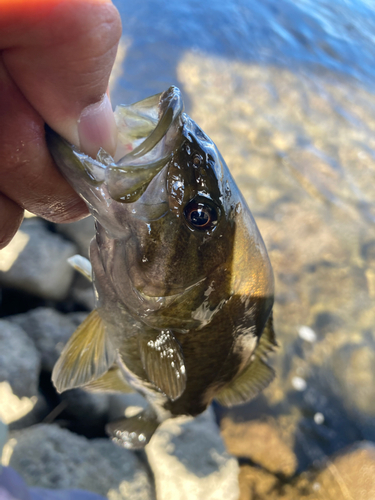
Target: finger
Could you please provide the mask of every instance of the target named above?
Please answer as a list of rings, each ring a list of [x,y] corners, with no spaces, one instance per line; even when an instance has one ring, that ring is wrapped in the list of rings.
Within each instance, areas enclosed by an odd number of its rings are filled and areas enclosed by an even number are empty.
[[[71,142],[91,151],[86,151],[95,154],[100,145],[110,152],[114,151],[115,124],[110,104],[105,95],[121,32],[121,24],[118,12],[108,0],[8,0],[8,6],[0,22],[0,46],[5,47],[3,59],[9,73],[27,99],[49,125]]]
[[[79,219],[87,215],[87,207],[61,175],[55,166],[46,147],[44,127],[44,121],[24,97],[9,76],[0,61],[0,125],[0,191],[21,207],[27,209],[31,212],[54,222],[68,222]],[[1,220],[5,218],[1,211]]]
[[[0,222],[0,249],[4,248],[11,240],[17,231],[21,224],[23,218],[24,210],[10,199],[0,193],[0,215],[1,213]]]

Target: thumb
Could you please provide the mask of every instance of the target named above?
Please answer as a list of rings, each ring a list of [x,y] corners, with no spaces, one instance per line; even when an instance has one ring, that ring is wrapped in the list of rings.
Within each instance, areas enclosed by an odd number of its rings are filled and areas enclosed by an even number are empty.
[[[114,61],[121,32],[121,22],[118,12],[109,0],[2,0],[2,18],[0,22],[0,46],[3,50],[3,61],[10,76],[33,107],[49,125],[61,135],[90,155],[95,156],[100,146],[112,154],[115,148],[116,128],[110,101],[106,93],[110,72]]]

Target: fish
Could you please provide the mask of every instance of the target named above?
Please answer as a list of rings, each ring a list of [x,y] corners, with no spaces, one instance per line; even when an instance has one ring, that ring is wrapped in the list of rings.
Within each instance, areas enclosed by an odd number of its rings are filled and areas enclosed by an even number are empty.
[[[173,85],[168,90],[130,105],[118,106],[115,112],[118,134],[118,147],[114,158],[101,148],[95,158],[89,157],[49,128],[46,134],[48,147],[59,169],[86,203],[95,220],[96,233],[90,244],[90,263],[81,257],[73,259],[73,265],[92,281],[95,293],[95,308],[73,334],[63,350],[53,370],[52,379],[58,392],[80,387],[90,391],[139,392],[149,405],[137,415],[109,423],[105,429],[114,442],[128,449],[139,449],[147,445],[158,427],[165,420],[183,415],[195,417],[203,412],[214,400],[227,407],[248,402],[271,382],[276,373],[267,363],[268,354],[277,346],[273,325],[274,280],[272,268],[263,240],[251,213],[215,144],[185,112],[180,90]]]

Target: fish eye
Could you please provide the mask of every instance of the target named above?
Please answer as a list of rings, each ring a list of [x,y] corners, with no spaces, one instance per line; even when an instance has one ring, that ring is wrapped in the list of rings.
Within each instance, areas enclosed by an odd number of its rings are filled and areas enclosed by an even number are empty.
[[[195,154],[193,158],[193,165],[195,166],[199,166],[201,165],[203,160],[202,161],[202,157],[198,154]]]
[[[205,231],[210,230],[215,227],[218,221],[218,211],[209,200],[203,199],[199,199],[190,201],[186,206],[184,210],[184,215],[187,221],[189,226],[193,229],[203,230]]]

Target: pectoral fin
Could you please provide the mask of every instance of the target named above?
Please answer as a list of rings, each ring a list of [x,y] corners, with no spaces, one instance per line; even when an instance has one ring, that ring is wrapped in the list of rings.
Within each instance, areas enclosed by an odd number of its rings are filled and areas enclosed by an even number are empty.
[[[54,367],[52,374],[52,380],[58,392],[62,392],[69,389],[83,386],[102,376],[113,364],[115,360],[116,351],[109,340],[103,323],[97,311],[94,309],[74,333],[67,343]]]
[[[142,449],[150,440],[155,431],[159,425],[159,422],[154,412],[149,407],[147,409],[130,418],[125,418],[116,422],[111,423],[106,426],[106,431],[115,443],[127,449]]]
[[[275,376],[275,372],[266,362],[267,354],[272,351],[276,344],[273,326],[272,314],[271,314],[256,348],[251,358],[250,364],[243,372],[222,389],[216,397],[216,399],[221,405],[230,407],[238,404],[242,404],[248,401],[254,397],[266,387],[268,386]]]
[[[125,393],[130,393],[134,391],[127,383],[120,370],[117,365],[113,365],[104,375],[84,386],[84,390],[91,392],[112,392],[116,393],[120,392]]]
[[[139,347],[143,366],[149,379],[156,387],[173,401],[177,399],[184,392],[186,385],[186,374],[182,351],[180,346],[170,330],[166,330],[156,333],[142,335],[139,342]]]
[[[86,258],[80,255],[76,254],[69,258],[68,259],[68,263],[75,269],[88,279],[90,281],[92,281],[92,267],[90,261]]]

